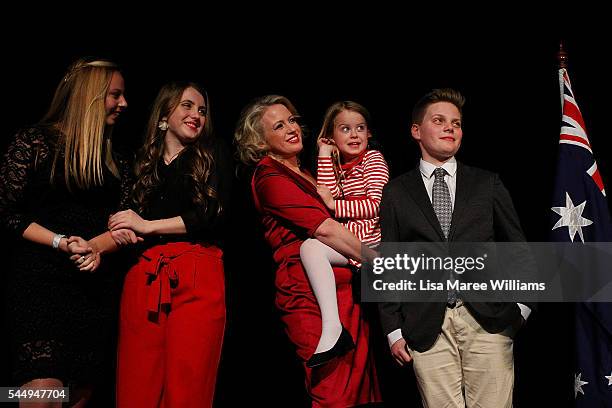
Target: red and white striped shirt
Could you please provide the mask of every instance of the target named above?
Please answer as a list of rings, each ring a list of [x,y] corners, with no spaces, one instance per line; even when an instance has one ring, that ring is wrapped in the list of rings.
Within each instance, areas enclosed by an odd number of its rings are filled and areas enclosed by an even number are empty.
[[[341,192],[335,176],[331,157],[318,157],[317,183],[328,187],[335,200],[335,217],[359,239],[365,244],[372,247],[378,245],[381,239],[381,234],[379,222],[379,210],[383,188],[389,180],[388,166],[382,154],[375,150],[367,150],[360,161],[349,168],[343,168],[344,178]]]

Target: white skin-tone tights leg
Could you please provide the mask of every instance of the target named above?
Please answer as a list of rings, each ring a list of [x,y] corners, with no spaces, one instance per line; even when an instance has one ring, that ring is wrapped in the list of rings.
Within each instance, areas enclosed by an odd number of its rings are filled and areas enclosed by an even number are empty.
[[[308,277],[319,306],[321,311],[322,321],[322,334],[316,349],[315,353],[323,352],[332,348],[340,336],[342,329],[339,317],[337,301],[335,280],[332,266],[343,266],[348,264],[348,259],[330,247],[315,239],[308,239],[302,245],[300,249],[301,260]]]

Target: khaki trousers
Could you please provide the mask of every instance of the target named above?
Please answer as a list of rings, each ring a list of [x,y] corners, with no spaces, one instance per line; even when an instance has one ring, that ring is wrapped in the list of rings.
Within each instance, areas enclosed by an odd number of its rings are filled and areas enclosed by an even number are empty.
[[[420,352],[407,348],[413,359],[413,365],[424,407],[428,408],[459,407],[479,408],[489,407],[493,408],[512,407],[512,397],[514,381],[513,342],[514,329],[509,328],[502,333],[494,334],[485,331],[464,306],[460,300],[455,308],[446,308],[442,331],[431,349],[424,352]]]

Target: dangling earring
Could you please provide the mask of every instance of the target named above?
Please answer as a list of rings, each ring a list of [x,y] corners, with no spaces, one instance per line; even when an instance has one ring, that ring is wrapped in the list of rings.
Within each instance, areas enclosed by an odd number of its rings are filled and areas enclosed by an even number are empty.
[[[168,122],[165,120],[160,120],[158,124],[158,128],[163,131],[167,131],[169,127]]]

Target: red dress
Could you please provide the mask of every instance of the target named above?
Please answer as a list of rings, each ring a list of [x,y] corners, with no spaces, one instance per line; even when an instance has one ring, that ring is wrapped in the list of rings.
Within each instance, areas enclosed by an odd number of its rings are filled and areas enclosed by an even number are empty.
[[[300,260],[300,247],[304,240],[314,236],[315,231],[330,215],[312,184],[305,179],[274,160],[267,157],[258,162],[252,181],[252,189],[257,209],[262,215],[266,239],[272,248],[274,259],[278,265],[275,280],[276,290],[276,305],[281,311],[286,333],[297,349],[297,354],[304,364],[307,390],[313,402],[312,407],[349,407],[381,400],[374,364],[369,352],[369,327],[362,314],[360,306],[353,302],[351,286],[351,270],[345,267],[334,267],[340,320],[355,340],[356,348],[342,357],[318,368],[310,369],[305,366],[305,362],[314,352],[321,334],[321,319],[320,310]]]

